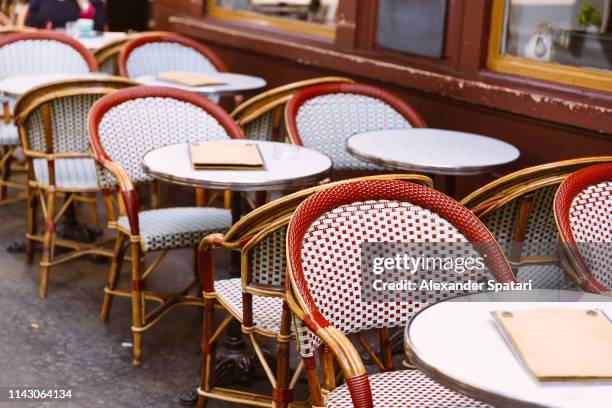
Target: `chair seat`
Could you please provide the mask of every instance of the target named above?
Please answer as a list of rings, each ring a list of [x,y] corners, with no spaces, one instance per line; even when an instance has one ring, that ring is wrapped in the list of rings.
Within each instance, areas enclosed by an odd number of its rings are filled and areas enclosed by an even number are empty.
[[[443,408],[491,407],[490,405],[477,401],[444,387],[429,378],[419,370],[403,370],[399,371],[386,372],[369,376],[373,399],[374,407],[381,408],[402,408],[406,407],[417,408],[428,408],[432,407]],[[353,407],[347,384],[343,384],[332,391],[327,398],[325,406],[329,408],[346,408]]]
[[[256,328],[262,330],[273,333],[278,333],[280,330],[280,321],[282,310],[282,298],[278,297],[258,296],[253,294],[253,321]],[[241,278],[234,278],[215,281],[215,289],[218,301],[237,319],[242,322],[243,312]]]
[[[98,184],[96,170],[94,160],[87,158],[69,158],[54,160],[55,182],[56,187],[63,190],[74,190],[78,191],[85,190],[98,190]],[[36,180],[39,184],[48,185],[49,181],[49,174],[47,160],[43,159],[34,159],[33,164]]]
[[[176,207],[143,211],[139,213],[139,221],[141,244],[144,251],[151,251],[185,247],[198,245],[201,239],[205,236],[212,233],[225,232],[231,225],[231,214],[229,210],[217,208],[183,207]],[[130,229],[127,217],[123,216],[117,220],[118,227],[128,234]]]
[[[0,118],[1,123],[0,124],[0,145],[7,145],[14,146],[20,144],[17,127],[13,123],[7,124],[4,122],[4,118]]]

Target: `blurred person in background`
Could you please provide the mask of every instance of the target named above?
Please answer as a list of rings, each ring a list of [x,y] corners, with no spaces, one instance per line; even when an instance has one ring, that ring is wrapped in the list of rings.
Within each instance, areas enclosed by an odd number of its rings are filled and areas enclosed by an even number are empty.
[[[94,20],[94,30],[99,31],[103,31],[106,18],[105,0],[29,0],[28,4],[22,12],[19,19],[27,26],[38,28],[52,29],[65,27],[66,23],[75,21],[80,18]]]

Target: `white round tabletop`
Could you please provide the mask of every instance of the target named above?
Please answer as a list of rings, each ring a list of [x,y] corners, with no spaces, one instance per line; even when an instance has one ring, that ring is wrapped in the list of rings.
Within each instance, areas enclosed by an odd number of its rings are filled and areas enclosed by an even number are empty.
[[[232,140],[231,143],[252,143],[258,146],[264,162],[265,170],[209,170],[193,168],[187,143],[170,145],[150,151],[143,158],[142,165],[145,171],[154,177],[163,181],[195,187],[214,189],[226,189],[238,191],[282,190],[292,188],[300,188],[309,186],[323,179],[331,170],[332,162],[326,155],[298,146],[275,142],[244,140]]]
[[[154,86],[162,86],[180,89],[206,95],[214,94],[219,95],[230,95],[238,92],[262,88],[266,86],[266,81],[258,77],[233,73],[214,73],[216,74],[206,75],[226,82],[222,85],[214,85],[195,87],[183,85],[168,81],[160,80],[154,75],[145,75],[137,77],[135,80],[145,85]]]
[[[465,175],[480,174],[502,165],[512,162],[519,157],[519,151],[513,146],[505,142],[485,136],[448,130],[425,128],[398,129],[374,131],[354,135],[347,139],[347,151],[352,155],[363,161],[401,170],[416,171],[422,171],[435,174],[450,175]]]
[[[123,32],[101,32],[96,35],[87,37],[81,37],[79,36],[73,37],[89,50],[96,50],[105,46],[110,43],[127,37],[127,33]]]
[[[51,82],[72,79],[91,78],[95,78],[97,79],[106,77],[109,75],[98,73],[66,74],[56,73],[58,74],[44,74],[28,75],[8,77],[0,80],[0,93],[2,93],[9,97],[16,98],[34,88],[41,85]]]
[[[574,381],[538,381],[523,366],[497,327],[491,312],[498,310],[510,310],[556,308],[588,309],[599,308],[612,318],[612,298],[578,292],[547,290],[534,290],[529,293],[518,294],[514,292],[485,293],[461,297],[435,304],[424,309],[411,320],[405,331],[405,348],[411,362],[431,378],[443,385],[477,399],[497,406],[538,407],[610,407],[612,399],[612,380]],[[523,301],[516,301],[520,295]]]

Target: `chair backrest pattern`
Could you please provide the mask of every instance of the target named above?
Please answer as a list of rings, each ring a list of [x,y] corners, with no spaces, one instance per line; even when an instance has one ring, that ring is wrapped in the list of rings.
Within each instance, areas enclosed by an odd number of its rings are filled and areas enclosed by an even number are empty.
[[[554,215],[552,207],[558,184],[558,182],[551,185],[537,189],[533,193],[531,208],[527,221],[527,228],[522,243],[522,256],[557,256],[557,231],[554,220]],[[509,202],[481,217],[483,221],[497,239],[505,253],[509,255],[513,244],[516,225],[520,210],[520,200],[516,199]]]
[[[313,320],[321,326],[332,325],[346,334],[374,328],[394,327],[403,324],[420,309],[428,304],[448,297],[450,293],[406,292],[401,294],[401,301],[373,303],[362,300],[361,287],[362,277],[360,245],[364,242],[437,242],[442,253],[451,256],[457,247],[447,243],[477,243],[472,246],[462,245],[461,252],[454,255],[469,256],[485,255],[486,270],[465,272],[458,280],[457,274],[452,273],[453,281],[493,279],[504,282],[516,280],[501,250],[488,230],[469,210],[435,190],[413,184],[387,180],[350,183],[330,188],[312,196],[299,206],[290,222],[287,241],[291,275],[296,288]],[[451,272],[442,272],[431,277],[439,279],[451,278]]]
[[[79,74],[97,71],[97,65],[94,58],[80,43],[68,36],[58,33],[46,31],[15,33],[0,38],[0,59],[2,63],[0,67],[0,78],[22,75],[47,74],[61,73],[68,74]]]
[[[335,170],[381,170],[379,166],[365,163],[353,157],[346,152],[346,139],[355,134],[369,131],[418,127],[424,127],[425,123],[413,109],[400,99],[381,89],[366,85],[349,83],[336,83],[313,86],[298,92],[287,105],[285,117],[290,139],[294,143],[325,153],[332,158]]]
[[[152,181],[151,177],[145,173],[141,166],[142,157],[150,150],[170,144],[236,138],[242,138],[240,129],[221,108],[203,97],[184,91],[169,88],[151,87],[137,87],[113,94],[95,104],[90,117],[90,134],[95,132],[97,140],[93,142],[113,161],[117,163],[126,171],[133,183]],[[113,181],[100,172],[101,186],[106,187],[113,185]]]
[[[282,225],[270,232],[250,251],[249,257],[250,279],[252,284],[274,288],[283,289],[285,284],[286,260],[285,261],[286,247],[286,239],[287,225]]]
[[[205,74],[228,71],[220,60],[211,50],[199,43],[188,38],[176,35],[147,35],[133,39],[127,43],[121,52],[120,59],[120,71],[122,75],[132,78],[144,75],[153,75],[161,72],[174,71],[186,71]]]
[[[29,114],[24,123],[27,130],[26,135],[30,150],[42,152],[51,151],[55,153],[66,152],[85,152],[90,150],[87,134],[87,115],[93,104],[103,95],[99,94],[83,94],[63,97],[52,100],[36,108]],[[46,139],[45,109],[49,109],[51,122],[52,146],[47,146]]]

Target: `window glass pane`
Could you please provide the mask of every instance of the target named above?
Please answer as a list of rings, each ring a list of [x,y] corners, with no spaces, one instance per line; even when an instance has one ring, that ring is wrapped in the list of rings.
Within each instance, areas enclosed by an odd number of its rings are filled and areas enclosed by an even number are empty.
[[[529,59],[566,65],[591,68],[608,71],[612,69],[612,0],[506,0],[506,6],[500,53]]]
[[[335,18],[337,6],[339,0],[285,0],[281,1],[275,0],[216,0],[217,7],[230,10],[243,11],[248,11],[268,16],[279,17],[291,20],[296,20],[312,22],[332,26],[335,24]]]
[[[378,7],[378,28],[377,39],[378,45],[384,48],[415,54],[438,58],[442,57],[444,42],[447,0],[379,0]]]

